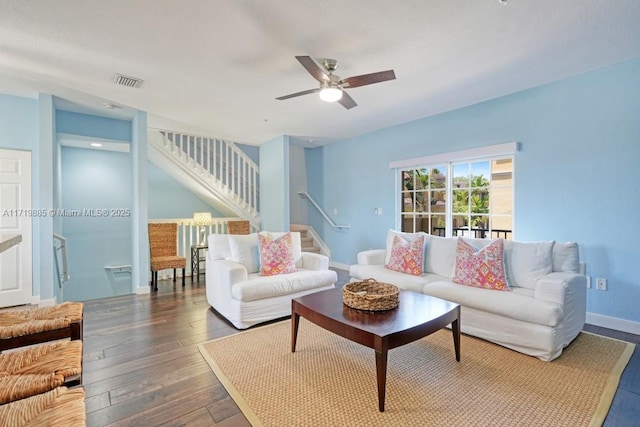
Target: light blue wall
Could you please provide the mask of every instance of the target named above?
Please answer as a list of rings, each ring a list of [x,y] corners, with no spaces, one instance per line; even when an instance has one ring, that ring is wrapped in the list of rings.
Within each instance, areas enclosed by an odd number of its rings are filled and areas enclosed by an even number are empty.
[[[52,95],[40,93],[38,97],[38,128],[39,132],[38,161],[32,166],[38,169],[39,185],[38,199],[34,199],[34,209],[51,209],[54,205],[54,196],[53,192],[54,180],[54,152],[57,156],[57,143],[54,137],[56,130],[55,118],[56,114]],[[55,287],[56,280],[53,256],[53,218],[49,216],[43,216],[33,220],[33,233],[39,238],[39,252],[33,251],[34,291],[40,296],[40,300],[45,303],[53,303],[57,302],[58,293]]]
[[[223,215],[192,193],[182,185],[152,163],[148,162],[148,199],[149,219],[186,218],[192,218],[194,212],[211,212],[212,217],[223,217]]]
[[[132,125],[131,121],[125,120],[121,120],[86,114],[58,110],[56,114],[56,128],[57,132],[62,133],[118,140],[125,142],[130,142],[132,135]]]
[[[38,146],[38,104],[37,100],[33,99],[0,94],[0,147],[10,149],[33,150]],[[33,182],[38,181],[33,178]]]
[[[260,175],[259,179],[260,189],[260,201],[261,229],[272,231],[288,231],[290,223],[289,172],[289,148],[290,142],[288,136],[280,136],[260,145]]]
[[[62,151],[62,205],[65,210],[105,209],[109,210],[109,215],[102,217],[86,215],[75,217],[64,217],[62,221],[63,232],[67,240],[70,280],[64,284],[64,296],[66,300],[85,300],[131,293],[131,276],[121,277],[112,281],[103,267],[107,266],[132,264],[131,214],[119,217],[110,214],[111,209],[131,209],[132,193],[132,172],[129,154],[123,153],[64,147]]]
[[[70,281],[64,284],[64,300],[85,300],[132,293],[131,274],[112,276],[105,271],[104,266],[133,265],[132,248],[133,189],[133,167],[130,154],[106,151],[63,147],[61,151],[61,162],[60,169],[61,185],[52,187],[54,192],[59,191],[60,207],[67,210],[106,209],[109,215],[105,217],[80,216],[62,218],[61,232],[67,239]],[[130,121],[65,111],[56,111],[56,132],[100,138],[107,138],[130,143],[132,136],[132,126]],[[128,209],[128,215],[121,217],[112,215],[111,209]]]
[[[386,229],[395,228],[395,176],[389,165],[391,161],[514,141],[520,142],[522,147],[515,160],[515,240],[540,240],[575,241],[579,242],[582,261],[587,263],[587,275],[607,278],[609,290],[605,292],[589,289],[587,307],[588,312],[639,322],[640,280],[637,269],[640,258],[637,240],[640,235],[640,201],[636,190],[640,179],[640,60],[634,60],[519,93],[458,110],[386,129],[367,135],[308,151],[307,166],[309,189],[327,211],[338,208],[337,222],[353,226],[345,233],[332,230],[311,214],[311,224],[322,233],[332,252],[332,260],[344,264],[354,263],[357,251],[383,247]],[[375,206],[383,209],[383,216],[373,216]]]
[[[132,262],[131,281],[136,293],[145,293],[149,291],[149,278],[148,273],[150,269],[148,226],[148,190],[147,179],[148,175],[147,126],[147,112],[136,111],[131,122],[131,144],[129,157],[131,172],[131,192],[130,196],[131,210],[130,224],[131,228],[131,240]],[[115,281],[112,276],[111,281]]]

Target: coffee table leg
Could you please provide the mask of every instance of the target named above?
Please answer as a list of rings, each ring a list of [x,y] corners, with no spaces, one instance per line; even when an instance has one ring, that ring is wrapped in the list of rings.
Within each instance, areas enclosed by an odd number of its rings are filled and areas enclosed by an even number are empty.
[[[456,319],[456,320],[452,322],[452,328],[454,344],[456,359],[459,363],[460,359],[460,324],[459,319]]]
[[[388,352],[386,351],[375,351],[376,362],[377,380],[378,391],[379,409],[380,412],[384,412],[385,401],[386,387],[387,360]]]
[[[295,352],[299,322],[300,316],[298,313],[292,312],[292,316],[291,318],[292,322],[291,339],[291,352]]]

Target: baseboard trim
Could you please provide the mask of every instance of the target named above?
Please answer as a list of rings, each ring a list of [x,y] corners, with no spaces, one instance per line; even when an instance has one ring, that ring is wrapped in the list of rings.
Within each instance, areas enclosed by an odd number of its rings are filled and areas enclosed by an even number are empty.
[[[37,302],[37,304],[39,307],[43,307],[52,306],[56,305],[56,300],[54,299],[50,299],[40,300],[40,298]]]
[[[136,290],[136,294],[139,295],[150,294],[150,287],[148,284],[147,286],[137,287]]]
[[[592,325],[624,332],[640,335],[640,322],[631,321],[627,320],[588,312],[586,315],[586,323]]]

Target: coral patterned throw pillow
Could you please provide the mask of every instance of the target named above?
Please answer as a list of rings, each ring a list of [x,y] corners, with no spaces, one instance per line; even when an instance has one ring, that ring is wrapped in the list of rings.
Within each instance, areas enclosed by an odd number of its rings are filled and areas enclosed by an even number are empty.
[[[506,291],[510,290],[507,283],[504,264],[504,241],[500,239],[494,241],[482,249],[478,250],[461,238],[458,238],[455,268],[454,282],[464,285],[489,289]]]
[[[385,268],[413,275],[421,275],[423,271],[424,241],[424,236],[421,236],[412,242],[409,242],[396,235],[393,240],[389,262],[385,266]]]
[[[260,268],[259,272],[261,276],[269,276],[283,274],[293,273],[297,271],[295,264],[294,254],[291,233],[288,233],[275,240],[261,234],[258,234]]]

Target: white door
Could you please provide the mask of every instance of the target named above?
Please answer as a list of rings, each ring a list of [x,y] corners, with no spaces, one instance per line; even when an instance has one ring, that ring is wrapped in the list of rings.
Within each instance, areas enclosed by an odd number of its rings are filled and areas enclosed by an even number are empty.
[[[31,303],[32,293],[32,218],[35,213],[31,209],[31,152],[24,151],[0,149],[0,242],[13,238],[17,235],[21,235],[21,241],[0,253],[0,307],[14,306]]]

